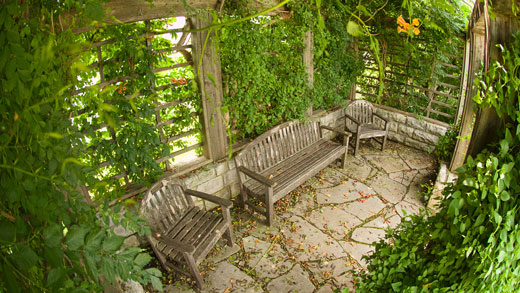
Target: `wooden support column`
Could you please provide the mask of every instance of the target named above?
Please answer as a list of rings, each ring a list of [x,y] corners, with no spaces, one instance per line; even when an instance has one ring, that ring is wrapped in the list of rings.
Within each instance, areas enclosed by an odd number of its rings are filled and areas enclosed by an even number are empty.
[[[214,32],[203,31],[201,32],[192,33],[192,51],[195,75],[202,97],[202,104],[203,112],[201,116],[201,122],[203,129],[203,144],[204,154],[208,159],[217,160],[223,158],[227,155],[228,149],[228,144],[225,119],[221,110],[223,103],[223,97],[220,56],[217,51],[216,40],[214,36]],[[205,27],[213,23],[211,14],[203,14],[196,17],[190,18],[191,28],[195,29]],[[211,33],[208,38],[208,33]]]
[[[353,83],[350,91],[349,102],[354,101],[356,98],[356,92],[357,84],[356,79]],[[352,47],[354,51],[355,56],[360,59],[359,54],[359,48],[358,39],[356,38],[354,38],[352,45]]]
[[[472,98],[476,93],[477,90],[474,85],[475,73],[479,71],[485,55],[485,35],[481,32],[470,32],[470,43],[471,45],[469,49],[472,52],[469,54],[468,71],[468,87],[466,91],[464,106],[461,122],[461,127],[456,145],[449,169],[453,172],[455,170],[464,164],[466,158],[471,136],[474,126],[474,121],[476,112],[475,110],[476,106]]]
[[[312,91],[314,79],[313,73],[314,71],[313,62],[313,38],[312,33],[309,29],[304,35],[304,44],[305,48],[303,54],[303,62],[308,80],[308,86]],[[312,106],[312,102],[311,100],[311,105],[306,112],[307,116],[311,116],[313,112]]]
[[[491,107],[480,108],[477,115],[471,141],[468,150],[468,154],[474,157],[484,149],[491,143],[499,141],[499,129],[504,129],[504,123],[497,115],[495,108]],[[508,45],[512,40],[512,34],[518,30],[518,26],[514,18],[508,15],[501,15],[497,14],[493,19],[490,19],[489,34],[488,60],[487,64],[491,64],[497,60],[501,63],[501,54],[500,49],[496,46],[499,44]]]
[[[454,124],[458,124],[461,121],[465,103],[465,95],[467,91],[468,87],[468,82],[469,76],[468,72],[470,64],[470,53],[471,44],[468,37],[465,43],[463,61],[463,65],[461,73],[461,82],[459,87],[460,89],[460,96],[457,108],[456,116]]]

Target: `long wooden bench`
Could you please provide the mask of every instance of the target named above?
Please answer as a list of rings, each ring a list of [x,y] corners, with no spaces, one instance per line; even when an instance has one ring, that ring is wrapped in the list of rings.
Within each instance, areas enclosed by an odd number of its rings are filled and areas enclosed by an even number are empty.
[[[270,227],[273,223],[274,211],[274,203],[318,172],[337,159],[342,161],[341,167],[344,168],[351,134],[342,130],[320,125],[319,122],[302,123],[297,121],[291,121],[277,126],[258,137],[235,157],[236,164],[241,187],[240,205],[246,205],[266,216],[267,223]],[[323,137],[322,130],[324,129],[338,133],[343,136],[343,143],[341,144],[331,141]],[[250,198],[255,198],[252,202]]]

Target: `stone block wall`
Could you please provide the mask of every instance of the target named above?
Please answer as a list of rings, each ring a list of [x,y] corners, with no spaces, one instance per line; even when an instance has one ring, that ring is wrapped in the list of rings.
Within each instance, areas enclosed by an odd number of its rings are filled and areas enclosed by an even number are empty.
[[[239,194],[240,190],[234,159],[226,159],[213,163],[207,165],[198,170],[183,176],[183,181],[187,188],[211,194],[222,198],[231,199],[231,197]],[[200,201],[196,204],[203,205],[208,210],[215,208],[217,205],[207,201]]]
[[[411,147],[427,151],[433,149],[436,143],[442,135],[446,132],[448,125],[428,118],[422,118],[414,114],[408,113],[384,106],[375,105],[376,113],[390,120],[390,124],[389,139]],[[184,182],[187,188],[204,192],[228,199],[238,195],[240,192],[239,182],[234,161],[231,157],[205,166],[198,170],[183,176]],[[343,110],[339,109],[331,112],[322,112],[310,118],[314,121],[320,121],[321,124],[333,127],[341,127],[343,124]],[[205,201],[200,201],[196,204],[202,205],[208,210],[216,207],[215,204]],[[336,133],[324,130],[323,135],[328,138],[334,137]]]
[[[409,113],[388,107],[374,104],[376,113],[382,116],[390,121],[389,130],[389,139],[420,150],[426,151],[430,151],[434,149],[435,145],[439,140],[441,136],[445,135],[446,131],[449,126],[448,124],[431,119],[422,117],[415,114]],[[381,119],[375,119],[379,121]]]

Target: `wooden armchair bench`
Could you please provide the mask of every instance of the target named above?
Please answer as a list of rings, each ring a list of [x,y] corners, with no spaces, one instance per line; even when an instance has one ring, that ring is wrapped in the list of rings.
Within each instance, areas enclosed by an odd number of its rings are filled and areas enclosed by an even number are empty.
[[[194,278],[198,287],[202,289],[203,281],[197,266],[206,256],[220,238],[224,235],[229,246],[233,246],[233,235],[230,215],[231,201],[193,190],[185,189],[179,183],[164,181],[160,181],[149,189],[141,203],[140,210],[141,214],[147,221],[152,231],[152,236],[146,237],[163,268],[167,270],[173,269]],[[192,197],[196,197],[216,203],[221,205],[221,211],[217,213],[210,212],[195,206]]]
[[[344,168],[351,134],[345,131],[325,126],[320,126],[320,122],[309,122],[305,124],[296,121],[292,121],[277,126],[258,137],[235,157],[236,165],[241,187],[240,204],[249,206],[258,212],[266,216],[267,223],[270,227],[273,223],[274,211],[274,203],[318,172],[337,159],[341,159],[342,163],[341,167]],[[343,136],[343,143],[339,144],[323,138],[322,129],[337,132]],[[256,199],[256,204],[251,201],[250,196]]]
[[[354,134],[355,138],[354,156],[357,156],[359,149],[361,139],[372,138],[381,144],[381,151],[383,151],[386,144],[389,128],[389,121],[380,115],[374,112],[373,106],[370,102],[363,100],[355,100],[349,104],[345,110],[345,128]],[[375,118],[379,118],[385,126],[379,127],[375,122]],[[380,142],[375,138],[381,138]]]

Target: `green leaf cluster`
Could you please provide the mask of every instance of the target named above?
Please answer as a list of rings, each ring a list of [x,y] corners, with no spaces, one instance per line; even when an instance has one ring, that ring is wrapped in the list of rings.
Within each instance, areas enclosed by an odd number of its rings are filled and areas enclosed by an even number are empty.
[[[355,30],[354,23],[359,25],[355,28],[364,28],[363,34],[359,36],[359,57],[365,59],[366,69],[357,81],[360,91],[368,94],[363,97],[375,103],[380,103],[409,112],[426,116],[426,109],[430,104],[431,94],[422,89],[432,89],[457,97],[461,94],[457,88],[460,83],[464,42],[463,33],[468,21],[469,11],[466,6],[456,1],[437,1],[362,1],[354,3],[347,1],[335,1],[345,5],[338,5],[348,12],[351,25],[346,28],[354,31],[354,35],[359,35]],[[436,100],[449,106],[433,104],[435,109],[453,116],[458,102],[457,98],[433,94]],[[419,35],[398,33],[397,19],[400,15],[410,24],[415,18],[418,22]],[[454,122],[452,118],[432,113],[429,117],[449,123]],[[440,62],[454,65],[459,68],[440,66]],[[368,58],[377,60],[371,63]],[[357,5],[358,10],[350,8]]]
[[[329,2],[320,4],[316,10],[309,1],[294,1],[289,3],[291,13],[273,16],[261,16],[222,29],[219,36],[224,92],[224,102],[229,112],[231,128],[240,136],[255,136],[284,121],[303,118],[311,105],[315,109],[330,109],[339,107],[347,102],[353,82],[363,66],[354,56],[350,47],[352,39],[344,30],[345,24],[340,13]],[[311,88],[303,62],[304,36],[307,31],[312,31],[314,43],[314,81]],[[228,2],[223,17],[225,21],[235,20],[252,13],[247,7],[247,1]],[[323,21],[316,24],[316,18]]]
[[[460,123],[456,125],[451,124],[448,128],[445,134],[439,138],[439,140],[436,144],[434,149],[432,153],[439,161],[450,162],[455,148],[459,133],[460,129]]]
[[[519,179],[520,154],[520,103],[518,93],[520,89],[520,54],[520,35],[516,35],[514,43],[503,49],[501,63],[494,64],[478,81],[480,92],[475,98],[484,107],[493,106],[504,122],[504,129],[500,141],[474,158],[469,157],[464,165],[457,170],[458,178],[456,182],[446,187],[439,212],[431,216],[413,216],[407,220],[396,230],[388,233],[388,240],[377,243],[375,253],[369,257],[368,271],[360,274],[359,292],[378,292],[387,291],[410,292],[516,292],[520,281],[520,223],[520,185]]]

